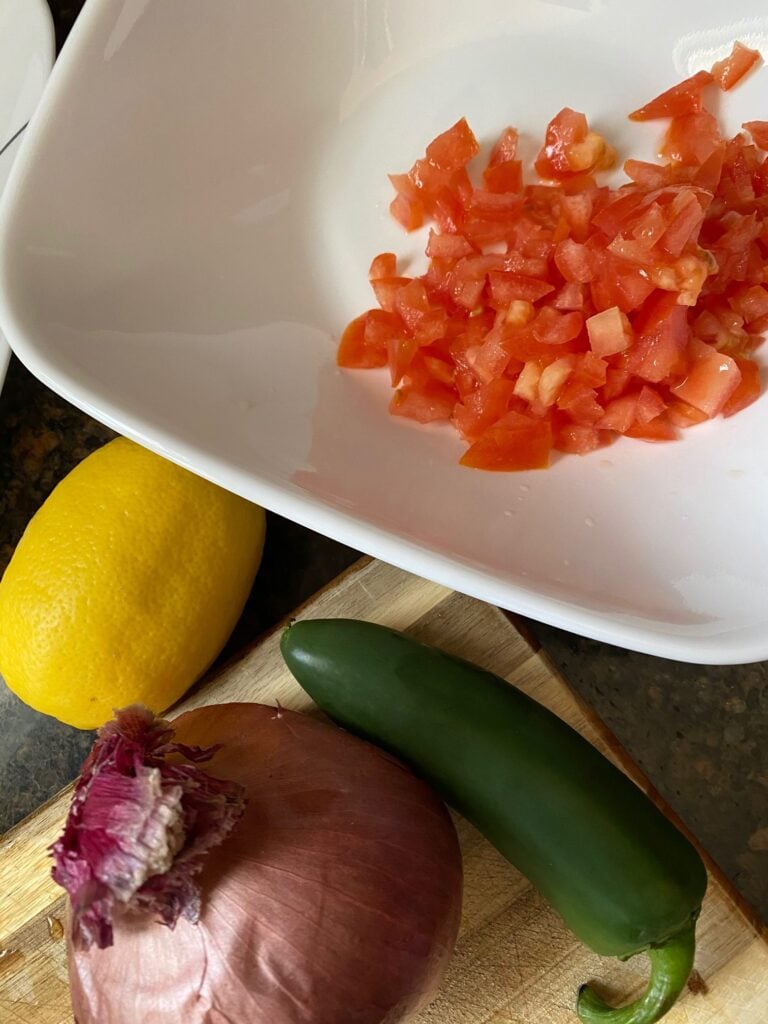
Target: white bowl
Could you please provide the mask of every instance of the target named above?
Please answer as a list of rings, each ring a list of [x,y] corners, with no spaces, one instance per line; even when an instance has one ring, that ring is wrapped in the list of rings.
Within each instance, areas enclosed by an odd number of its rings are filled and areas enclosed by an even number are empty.
[[[744,662],[768,657],[768,397],[730,420],[705,424],[670,446],[624,441],[584,458],[564,457],[545,473],[489,474],[458,467],[461,444],[449,426],[426,428],[387,416],[388,384],[384,372],[339,372],[334,363],[336,341],[346,322],[373,303],[366,280],[368,261],[381,249],[418,252],[425,238],[406,238],[386,214],[391,190],[384,172],[406,169],[433,136],[464,114],[485,141],[511,123],[528,135],[529,152],[550,116],[565,104],[581,109],[624,153],[650,157],[663,126],[629,124],[625,114],[681,77],[727,53],[734,37],[768,50],[763,0],[737,0],[727,6],[664,0],[474,0],[288,0],[280,4],[243,0],[90,0],[70,37],[14,171],[1,216],[0,321],[20,358],[45,382],[94,416],[181,464],[318,531],[469,594],[588,636],[671,658],[714,663]],[[727,129],[768,114],[768,71],[760,70],[723,103]]]
[[[55,46],[53,26],[49,8],[44,0],[0,0],[0,151],[0,194],[4,188],[21,141],[19,132],[30,119],[42,92],[53,62]],[[10,350],[0,333],[0,389],[5,378]]]

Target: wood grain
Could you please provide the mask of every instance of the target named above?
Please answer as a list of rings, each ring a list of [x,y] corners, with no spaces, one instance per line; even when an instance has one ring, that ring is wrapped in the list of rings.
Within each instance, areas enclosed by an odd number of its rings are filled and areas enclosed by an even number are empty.
[[[461,936],[449,971],[437,1000],[413,1024],[574,1024],[573,1001],[579,985],[590,978],[598,978],[604,991],[621,1000],[638,993],[646,977],[643,957],[626,963],[598,958],[582,947],[532,888],[470,825],[456,817],[465,863],[465,891]],[[647,784],[602,725],[582,706],[540,652],[535,652],[509,619],[496,609],[380,563],[364,560],[310,601],[296,616],[355,616],[399,628],[478,663],[507,678],[573,725],[648,790]],[[50,879],[47,849],[60,830],[69,796],[66,790],[0,840],[0,1023],[5,1024],[72,1024],[67,992],[64,944],[58,924],[63,914],[63,899]],[[768,1018],[768,946],[722,879],[713,875],[701,920],[695,985],[668,1017],[669,1024],[763,1024]],[[317,714],[284,666],[279,652],[280,628],[203,682],[174,712],[212,703],[256,700]]]

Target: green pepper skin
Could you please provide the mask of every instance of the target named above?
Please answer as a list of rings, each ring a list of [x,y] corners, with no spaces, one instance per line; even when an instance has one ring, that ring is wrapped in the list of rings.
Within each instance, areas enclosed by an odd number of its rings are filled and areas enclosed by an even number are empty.
[[[692,845],[623,773],[554,714],[497,676],[388,628],[358,620],[304,620],[289,626],[282,637],[282,655],[301,686],[335,721],[391,751],[429,781],[448,803],[470,820],[558,911],[577,937],[598,954],[625,958],[691,931],[707,885],[706,869]]]

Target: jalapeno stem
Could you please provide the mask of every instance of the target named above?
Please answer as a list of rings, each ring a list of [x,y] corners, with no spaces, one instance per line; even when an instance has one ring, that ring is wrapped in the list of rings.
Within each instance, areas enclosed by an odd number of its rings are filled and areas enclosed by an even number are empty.
[[[693,966],[695,947],[695,923],[693,920],[687,927],[664,943],[648,949],[647,954],[651,964],[651,976],[646,991],[637,1001],[620,1008],[613,1008],[603,1001],[589,985],[581,987],[577,1002],[577,1012],[582,1024],[652,1024],[661,1019],[674,1004],[685,986]]]

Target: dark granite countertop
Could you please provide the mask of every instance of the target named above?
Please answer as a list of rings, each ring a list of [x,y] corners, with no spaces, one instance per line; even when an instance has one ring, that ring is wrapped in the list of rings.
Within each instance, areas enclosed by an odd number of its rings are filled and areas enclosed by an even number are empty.
[[[529,628],[575,689],[592,706],[757,912],[768,922],[768,663],[723,668],[688,665],[640,655],[530,622]],[[0,573],[4,568],[29,518],[62,476],[113,434],[57,397],[13,359],[0,401]],[[0,833],[29,813],[75,776],[92,737],[26,709],[0,682]],[[278,517],[270,515],[265,556],[258,583],[224,655],[257,636],[356,559],[358,553]],[[61,43],[82,5],[82,0],[50,0]]]

